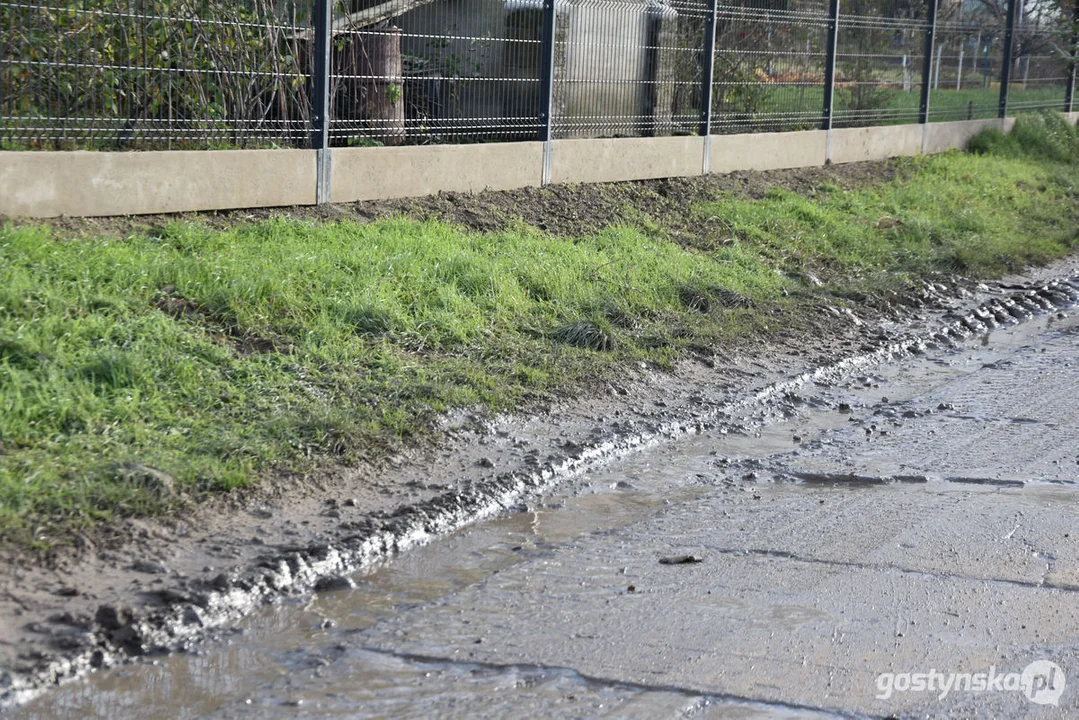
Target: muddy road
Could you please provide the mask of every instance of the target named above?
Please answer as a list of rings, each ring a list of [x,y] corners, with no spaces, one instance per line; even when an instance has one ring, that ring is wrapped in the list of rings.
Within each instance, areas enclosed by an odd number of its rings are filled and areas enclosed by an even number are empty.
[[[693,435],[659,443],[587,472],[520,507],[363,570],[346,583],[255,611],[220,639],[183,653],[94,673],[12,711],[12,717],[713,717],[736,718],[857,717],[1059,717],[1079,714],[1079,313],[1048,311],[1015,327],[991,328],[962,343],[800,384],[780,394],[765,408],[750,405]]]

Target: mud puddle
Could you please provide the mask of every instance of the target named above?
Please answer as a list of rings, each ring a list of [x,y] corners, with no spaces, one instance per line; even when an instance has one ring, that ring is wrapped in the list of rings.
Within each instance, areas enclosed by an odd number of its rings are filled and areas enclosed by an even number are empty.
[[[774,718],[829,717],[817,712],[666,688],[591,679],[567,667],[507,665],[403,656],[364,647],[364,632],[391,615],[440,601],[523,563],[551,561],[581,538],[618,531],[671,505],[690,502],[716,489],[687,473],[691,469],[707,471],[711,463],[710,442],[690,442],[688,446],[667,448],[620,463],[617,469],[581,478],[570,491],[539,498],[513,513],[452,534],[353,576],[356,587],[321,592],[308,599],[271,606],[245,619],[227,642],[90,676],[86,681],[64,686],[17,712],[13,717],[58,718],[77,715],[95,717],[156,718],[165,712],[174,717],[384,717],[388,718],[557,716],[562,717],[683,717]],[[694,460],[676,467],[669,459],[688,452]]]

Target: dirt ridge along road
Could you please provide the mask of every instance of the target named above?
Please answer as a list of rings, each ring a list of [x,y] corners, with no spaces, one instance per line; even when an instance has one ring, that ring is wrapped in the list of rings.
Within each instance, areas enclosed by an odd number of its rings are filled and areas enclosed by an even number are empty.
[[[646,368],[605,397],[588,399],[535,418],[447,418],[451,438],[440,455],[402,460],[401,467],[382,478],[292,499],[285,495],[199,524],[137,522],[143,543],[137,552],[99,548],[51,568],[17,565],[0,586],[0,617],[4,618],[0,649],[0,706],[18,704],[60,682],[131,659],[188,648],[260,606],[284,596],[350,584],[349,574],[366,564],[510,507],[570,476],[658,441],[736,422],[742,427],[782,416],[785,396],[806,382],[829,382],[883,360],[924,352],[927,346],[948,345],[1024,319],[1074,306],[1079,300],[1079,278],[1074,258],[1033,274],[1034,282],[980,286],[976,292],[927,283],[923,300],[937,309],[913,314],[905,325],[878,326],[835,308],[844,325],[806,352],[806,343],[707,364],[689,362],[672,375]]]
[[[347,656],[322,675],[277,683],[265,672],[254,696],[266,707],[289,694],[326,707],[339,701],[325,691],[364,671],[347,653],[353,648],[432,663],[564,668],[610,687],[626,682],[678,690],[688,696],[726,697],[861,717],[1062,717],[1079,709],[1079,694],[1065,682],[1079,663],[1079,545],[1073,540],[1079,497],[1076,468],[1079,425],[1079,313],[1058,312],[981,336],[982,341],[860,370],[836,382],[802,388],[798,411],[785,421],[744,434],[709,432],[616,462],[589,476],[595,496],[650,505],[648,511],[608,527],[539,511],[534,516],[535,536],[490,533],[490,539],[523,544],[522,558],[427,602],[403,603],[341,642]],[[539,527],[587,528],[561,542],[545,543]],[[457,704],[486,706],[489,695],[460,689]],[[346,629],[351,616],[324,602],[323,615]],[[437,679],[416,696],[434,698],[453,683]],[[355,613],[363,588],[340,596],[340,605]],[[301,615],[282,608],[275,620],[288,627]],[[349,700],[379,700],[378,694],[352,691]],[[438,545],[414,553],[430,560]],[[676,496],[666,503],[657,485]]]

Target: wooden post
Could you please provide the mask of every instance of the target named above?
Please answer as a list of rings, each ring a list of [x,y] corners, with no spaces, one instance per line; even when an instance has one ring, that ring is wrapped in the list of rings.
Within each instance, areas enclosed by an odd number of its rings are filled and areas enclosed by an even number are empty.
[[[962,80],[962,76],[964,61],[964,54],[965,46],[961,40],[959,52],[956,85],[956,89],[957,91],[961,90]]]
[[[360,77],[359,86],[361,90],[362,106],[361,115],[373,135],[386,145],[398,145],[403,143],[405,138],[405,108],[403,66],[400,28],[391,26],[364,33],[353,45],[355,54],[353,66]]]

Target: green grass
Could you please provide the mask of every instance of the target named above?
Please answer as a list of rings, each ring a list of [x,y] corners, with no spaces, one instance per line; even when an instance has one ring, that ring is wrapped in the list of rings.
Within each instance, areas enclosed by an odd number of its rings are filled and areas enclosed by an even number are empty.
[[[731,232],[730,243],[716,258],[730,252],[735,258],[748,250],[788,275],[811,273],[833,283],[835,293],[863,292],[916,279],[936,271],[956,272],[978,277],[990,276],[1053,259],[1079,242],[1076,205],[1079,194],[1079,132],[1056,115],[1023,117],[1009,136],[989,129],[972,143],[980,155],[958,153],[903,161],[910,171],[907,178],[887,185],[846,193],[824,188],[810,199],[779,188],[762,201],[725,201],[701,206],[701,214],[718,217]]]
[[[1011,132],[1007,134],[995,129],[989,129],[983,132],[971,142],[970,149],[973,153],[1020,159],[1039,159],[1059,168],[1063,172],[1073,176],[1075,166],[1079,164],[1079,131],[1056,114],[1047,113],[1022,117]]]
[[[945,81],[942,77],[940,88],[931,92],[930,97],[931,115],[942,114],[963,114],[959,119],[966,119],[965,113],[970,103],[974,105],[975,117],[996,117],[1000,91],[999,84],[987,88],[973,87],[956,90],[952,87],[945,87]],[[1033,106],[1038,105],[1059,110],[1064,109],[1065,89],[1064,85],[1047,87],[1031,87],[1024,89],[1018,84],[1013,84],[1009,92],[1009,101],[1011,105]],[[920,101],[919,88],[910,93],[901,93],[903,97],[895,99],[894,104],[901,104],[905,107],[917,108]],[[983,112],[987,109],[991,112],[987,115]]]
[[[219,231],[193,223],[169,225],[159,235],[68,241],[46,228],[5,227],[0,233],[0,461],[0,523],[10,529],[29,516],[79,522],[162,509],[168,502],[124,481],[124,466],[137,463],[167,471],[186,492],[238,488],[267,467],[301,464],[304,457],[340,454],[350,459],[423,431],[435,414],[457,405],[509,408],[524,396],[567,386],[616,360],[552,340],[559,325],[585,320],[606,325],[626,317],[641,321],[635,338],[618,357],[669,360],[675,348],[662,333],[683,316],[677,286],[696,282],[760,294],[774,293],[776,279],[718,263],[706,263],[674,244],[625,226],[577,240],[553,239],[527,227],[484,236],[438,224],[397,220],[365,225],[276,220]],[[734,314],[710,318],[698,332],[720,334],[739,320]]]
[[[766,129],[810,129],[820,126],[819,117],[823,103],[823,86],[800,86],[762,85],[758,111],[741,124],[751,128],[764,124]],[[985,88],[970,86],[958,91],[954,89],[954,77],[948,82],[942,77],[940,87],[932,92],[930,98],[930,121],[966,120],[981,119],[997,117],[1000,88],[999,84]],[[882,124],[916,122],[920,101],[920,76],[909,92],[895,87],[879,89],[879,106],[865,111],[886,113]],[[1009,93],[1010,114],[1014,115],[1017,109],[1027,112],[1040,108],[1063,110],[1065,95],[1065,86],[1023,88],[1016,82]],[[840,86],[837,91],[835,108],[838,114],[837,121],[840,125],[880,125],[881,120],[870,115],[853,119],[843,117],[843,113],[851,108],[851,94]],[[775,127],[769,115],[779,116],[779,126]],[[730,131],[739,131],[736,124]],[[811,117],[805,117],[801,113],[809,113]]]
[[[190,497],[245,487],[271,474],[308,472],[328,462],[348,463],[384,455],[388,447],[419,442],[442,411],[467,405],[506,410],[551,393],[578,391],[628,363],[650,360],[667,367],[691,349],[805,325],[821,301],[889,291],[941,270],[988,276],[1062,255],[1079,242],[1076,157],[1047,157],[1036,149],[1050,127],[1021,122],[1012,138],[980,140],[981,155],[953,154],[904,161],[899,180],[851,192],[823,185],[810,198],[777,189],[760,201],[731,198],[695,205],[689,214],[724,230],[714,250],[694,250],[671,240],[677,233],[639,211],[634,222],[580,238],[555,238],[520,223],[498,233],[479,234],[442,224],[398,219],[366,224],[321,224],[279,219],[219,229],[191,221],[128,237],[70,238],[46,226],[5,225],[0,231],[0,536],[18,544],[48,546],[78,530],[122,516],[165,513]],[[176,479],[171,493],[144,468],[156,468]],[[810,272],[826,282],[822,288],[804,281]]]

